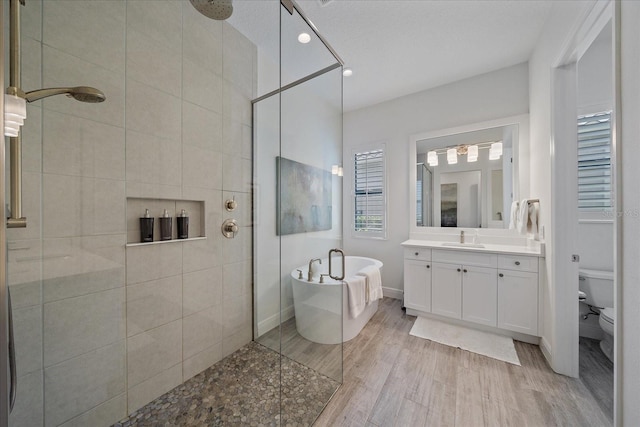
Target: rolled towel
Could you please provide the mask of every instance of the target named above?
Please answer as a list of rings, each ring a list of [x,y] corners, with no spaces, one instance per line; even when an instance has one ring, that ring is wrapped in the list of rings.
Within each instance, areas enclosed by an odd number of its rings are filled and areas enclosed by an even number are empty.
[[[380,269],[374,265],[370,265],[363,268],[356,273],[357,276],[362,276],[366,278],[367,290],[368,298],[367,303],[383,298],[382,283]]]
[[[365,298],[365,294],[367,285],[365,276],[357,276],[351,277],[347,280],[345,280],[348,292],[349,314],[351,318],[355,318],[361,314],[364,310],[366,305]]]
[[[516,229],[516,227],[518,220],[518,209],[519,205],[518,201],[513,201],[511,205],[509,220],[510,220],[509,225],[509,229]]]

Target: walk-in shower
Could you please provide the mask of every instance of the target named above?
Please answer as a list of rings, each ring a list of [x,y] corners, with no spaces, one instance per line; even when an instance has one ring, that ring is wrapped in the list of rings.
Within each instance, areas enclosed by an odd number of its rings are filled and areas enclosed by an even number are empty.
[[[7,289],[11,288],[15,368],[0,371],[0,385],[7,390],[14,384],[15,403],[10,414],[8,402],[0,402],[0,426],[223,425],[311,425],[342,381],[342,344],[329,346],[308,342],[296,332],[289,274],[292,267],[326,255],[328,249],[342,247],[342,178],[331,174],[332,165],[342,165],[342,64],[291,1],[246,0],[205,2],[221,11],[204,13],[191,1],[159,0],[81,1],[13,0],[2,4],[2,15],[19,24],[19,32],[3,27],[4,40],[17,36],[11,52],[2,51],[0,70],[8,69],[4,83],[26,102],[26,118],[17,138],[7,140],[22,180],[7,186],[11,229],[0,230],[0,264],[7,277],[0,280],[0,365],[8,364]],[[323,211],[325,229],[281,234],[279,202],[286,193],[309,205],[311,191],[286,189],[286,170],[276,169],[280,157],[310,176],[322,177]],[[152,217],[189,213],[189,238],[141,242],[139,224],[147,209]],[[221,224],[233,218],[239,226],[232,239],[221,234]],[[306,46],[296,41],[300,31],[313,36]],[[340,307],[326,316],[339,326]],[[236,200],[229,210],[224,201]]]

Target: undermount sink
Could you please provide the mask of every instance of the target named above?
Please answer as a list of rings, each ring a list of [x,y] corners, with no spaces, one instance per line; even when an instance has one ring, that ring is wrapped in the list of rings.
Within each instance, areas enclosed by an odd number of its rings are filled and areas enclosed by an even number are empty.
[[[458,247],[473,248],[485,248],[484,244],[468,243],[447,242],[443,243],[442,242],[442,246]]]

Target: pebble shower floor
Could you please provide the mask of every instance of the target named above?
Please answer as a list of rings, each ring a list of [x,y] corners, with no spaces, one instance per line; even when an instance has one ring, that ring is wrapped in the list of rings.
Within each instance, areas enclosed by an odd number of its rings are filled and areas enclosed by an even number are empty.
[[[338,386],[337,382],[299,363],[285,357],[257,343],[252,342],[176,388],[161,396],[117,423],[112,427],[203,426],[310,426]],[[280,359],[282,364],[282,415],[280,415],[280,368]]]

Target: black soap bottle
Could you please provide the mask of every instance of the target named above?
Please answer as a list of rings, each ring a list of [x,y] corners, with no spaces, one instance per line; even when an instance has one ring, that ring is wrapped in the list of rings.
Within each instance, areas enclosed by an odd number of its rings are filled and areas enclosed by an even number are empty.
[[[177,239],[188,239],[189,218],[187,214],[185,209],[182,209],[180,214],[177,218]]]
[[[140,224],[141,242],[153,242],[154,218],[150,216],[148,208],[147,210],[146,208],[144,216],[140,218]]]
[[[172,239],[172,219],[165,208],[163,215],[159,218],[160,228],[160,240],[164,241]]]

